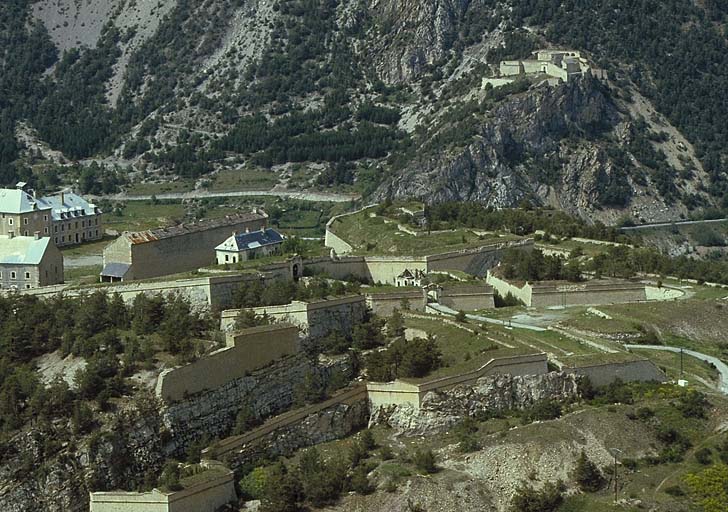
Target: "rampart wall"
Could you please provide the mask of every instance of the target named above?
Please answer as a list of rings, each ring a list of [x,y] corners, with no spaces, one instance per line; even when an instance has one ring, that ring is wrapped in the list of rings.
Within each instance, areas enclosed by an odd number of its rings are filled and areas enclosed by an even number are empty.
[[[532,289],[530,284],[526,283],[521,287],[507,281],[496,276],[490,272],[487,273],[487,283],[495,289],[501,297],[506,297],[509,293],[524,304],[526,306],[531,306],[532,298]]]
[[[483,284],[479,286],[474,285],[443,287],[438,291],[438,303],[442,305],[458,311],[471,311],[495,308],[493,287]]]
[[[221,507],[229,503],[238,501],[234,486],[234,473],[229,471],[221,476],[198,483],[179,491],[171,492],[161,492],[156,489],[146,493],[124,492],[96,492],[90,493],[90,512],[215,512]]]
[[[247,329],[238,333],[228,335],[228,346],[203,357],[192,363],[181,367],[164,370],[157,379],[156,395],[168,402],[180,400],[186,396],[218,388],[235,379],[242,377],[249,372],[263,367],[283,357],[299,352],[298,329],[292,325],[281,324]]]
[[[663,382],[667,380],[666,375],[649,359],[612,363],[599,364],[580,367],[564,367],[562,371],[573,374],[588,377],[592,384],[596,386],[602,386],[610,384],[619,378],[622,382],[649,381]]]
[[[420,384],[414,384],[399,380],[389,383],[367,383],[367,389],[371,411],[382,407],[407,404],[418,410],[425,395],[431,391],[439,391],[459,385],[472,383],[485,376],[497,374],[524,375],[536,375],[548,373],[546,354],[535,354],[492,359],[476,370],[457,375],[445,377]]]
[[[373,313],[382,317],[388,317],[392,315],[395,309],[402,309],[402,301],[405,300],[408,304],[409,311],[417,311],[424,312],[426,305],[426,297],[424,291],[419,289],[415,290],[402,289],[404,290],[388,293],[378,293],[366,294],[366,303]]]

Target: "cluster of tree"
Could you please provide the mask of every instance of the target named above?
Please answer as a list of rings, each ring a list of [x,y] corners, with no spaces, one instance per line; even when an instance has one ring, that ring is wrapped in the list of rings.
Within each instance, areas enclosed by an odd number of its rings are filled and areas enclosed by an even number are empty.
[[[510,249],[504,252],[501,264],[501,272],[505,278],[527,281],[558,280],[566,280],[574,282],[583,281],[580,261],[576,258],[571,258],[567,261],[560,255],[544,255],[542,251],[536,249],[529,251]]]
[[[648,248],[633,248],[626,246],[609,247],[604,253],[599,254],[586,264],[586,268],[595,272],[597,276],[606,276],[628,278],[632,277],[639,273],[653,273],[663,275],[675,276],[681,279],[695,279],[701,282],[715,282],[728,284],[728,263],[725,259],[709,260],[699,260],[684,256],[673,258]]]
[[[318,341],[315,345],[316,351],[329,354],[342,354],[353,348],[358,351],[368,350],[382,346],[386,340],[384,329],[384,321],[380,318],[368,312],[363,321],[354,327],[350,336],[348,336],[337,330],[332,332],[327,336]]]
[[[368,461],[372,451],[377,446],[370,431],[364,431],[358,438],[353,440],[346,455],[326,460],[316,448],[309,449],[304,452],[295,466],[288,466],[280,461],[272,465],[258,467],[246,475],[241,482],[241,489],[246,496],[263,501],[261,511],[270,512],[298,512],[307,504],[318,508],[334,504],[344,492],[351,491],[364,495],[371,493],[374,489],[367,476],[375,464]]]
[[[359,286],[355,283],[344,283],[340,281],[331,281],[318,277],[310,279],[307,283],[281,280],[266,281],[258,280],[244,281],[232,294],[232,305],[237,308],[242,308],[288,304],[293,300],[307,300],[320,299],[330,296],[337,296],[359,292]]]
[[[404,337],[400,337],[390,344],[386,350],[373,352],[367,356],[366,361],[367,374],[370,380],[384,382],[390,381],[396,378],[418,378],[423,377],[442,366],[442,354],[435,339],[431,337],[425,338],[415,338],[408,340]]]
[[[193,339],[209,326],[207,320],[192,312],[189,303],[180,298],[148,297],[140,293],[131,305],[126,305],[118,294],[109,297],[102,291],[78,298],[58,296],[44,301],[33,296],[11,295],[0,299],[0,430],[9,431],[18,428],[30,418],[68,416],[80,413],[77,399],[96,400],[103,409],[110,398],[126,392],[124,377],[131,375],[140,364],[150,364],[158,348],[185,357],[191,356],[195,349]],[[87,366],[76,374],[77,391],[72,392],[64,381],[58,380],[47,389],[32,365],[33,358],[59,349],[62,356],[73,354],[87,359]]]
[[[428,227],[433,230],[447,228],[464,227],[491,230],[502,230],[524,235],[540,230],[561,237],[581,237],[612,241],[627,240],[627,238],[619,234],[617,230],[600,223],[588,224],[584,221],[561,211],[552,210],[532,209],[526,204],[520,209],[495,209],[476,202],[444,202],[425,206],[425,211]]]
[[[68,177],[78,183],[79,191],[83,194],[111,194],[119,191],[119,187],[128,182],[125,176],[120,170],[111,168],[101,165],[94,161],[87,165],[75,164],[63,170]]]

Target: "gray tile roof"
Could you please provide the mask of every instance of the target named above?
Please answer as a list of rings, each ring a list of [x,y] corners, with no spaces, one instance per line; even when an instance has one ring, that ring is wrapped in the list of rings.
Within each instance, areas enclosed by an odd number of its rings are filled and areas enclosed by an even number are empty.
[[[46,210],[52,207],[45,203],[43,199],[36,199],[25,191],[18,189],[0,189],[0,212],[11,214],[18,214],[41,210]]]
[[[95,204],[89,202],[82,197],[74,193],[67,192],[62,195],[47,196],[40,199],[41,201],[53,208],[52,214],[53,220],[66,220],[85,215],[94,215],[98,209]]]
[[[100,275],[108,277],[123,278],[129,270],[131,266],[130,264],[120,263],[107,263],[101,271]]]
[[[50,243],[50,238],[46,237],[35,239],[35,237],[17,236],[11,237],[0,235],[0,264],[36,265],[40,263]]]
[[[232,251],[236,252],[253,249],[265,246],[278,244],[282,243],[284,239],[282,235],[273,229],[268,228],[246,233],[241,233],[230,237],[214,249],[224,251]]]

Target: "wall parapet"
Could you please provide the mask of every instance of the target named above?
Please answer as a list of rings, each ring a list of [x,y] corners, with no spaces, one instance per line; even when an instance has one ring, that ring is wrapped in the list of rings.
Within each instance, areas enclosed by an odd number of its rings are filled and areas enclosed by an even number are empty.
[[[382,406],[399,405],[407,403],[417,409],[421,406],[424,396],[429,392],[442,390],[459,385],[472,383],[483,377],[496,373],[529,374],[538,374],[547,373],[547,355],[543,353],[496,358],[490,360],[480,367],[474,370],[456,375],[448,376],[417,384],[398,379],[389,383],[367,383],[367,390],[372,409],[378,408]]]

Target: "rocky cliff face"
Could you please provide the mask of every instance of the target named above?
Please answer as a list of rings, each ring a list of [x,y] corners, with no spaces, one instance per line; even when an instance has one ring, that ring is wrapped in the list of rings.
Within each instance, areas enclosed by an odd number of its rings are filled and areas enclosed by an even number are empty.
[[[523,376],[501,375],[489,376],[478,380],[474,386],[465,385],[438,392],[430,392],[424,398],[419,411],[408,405],[396,406],[373,411],[371,423],[388,425],[406,435],[427,435],[446,431],[461,422],[464,418],[501,411],[525,409],[542,400],[555,400],[560,401],[578,397],[578,377],[563,373],[552,372],[544,375]]]
[[[352,368],[348,357],[317,364],[302,356],[282,361],[234,381],[219,389],[196,395],[172,404],[162,404],[149,394],[140,395],[109,416],[106,425],[86,435],[72,435],[67,425],[38,425],[18,435],[8,443],[14,449],[4,452],[0,466],[0,510],[10,512],[40,511],[51,512],[88,510],[88,490],[134,489],[159,472],[168,457],[182,458],[194,443],[228,435],[235,424],[238,411],[246,407],[252,415],[262,418],[291,409],[294,399],[294,384],[304,382],[306,374],[317,374],[324,385],[333,382],[344,383],[350,379]],[[302,427],[294,426],[289,429],[290,438],[276,449],[305,446],[310,442],[321,442],[345,435],[362,422],[362,407],[342,407],[332,411],[324,411]],[[273,438],[257,449],[269,450],[277,444]]]
[[[594,140],[572,138],[584,134],[595,137],[614,128],[620,122],[620,115],[602,84],[589,77],[560,86],[538,86],[523,94],[508,99],[492,110],[482,122],[478,123],[474,140],[462,149],[443,153],[433,158],[417,160],[377,190],[376,197],[421,197],[436,201],[465,200],[482,202],[497,208],[516,207],[524,198],[582,215],[590,215],[600,208],[603,192],[613,186],[624,186],[628,195],[629,184],[624,174],[620,174],[600,143]]]

